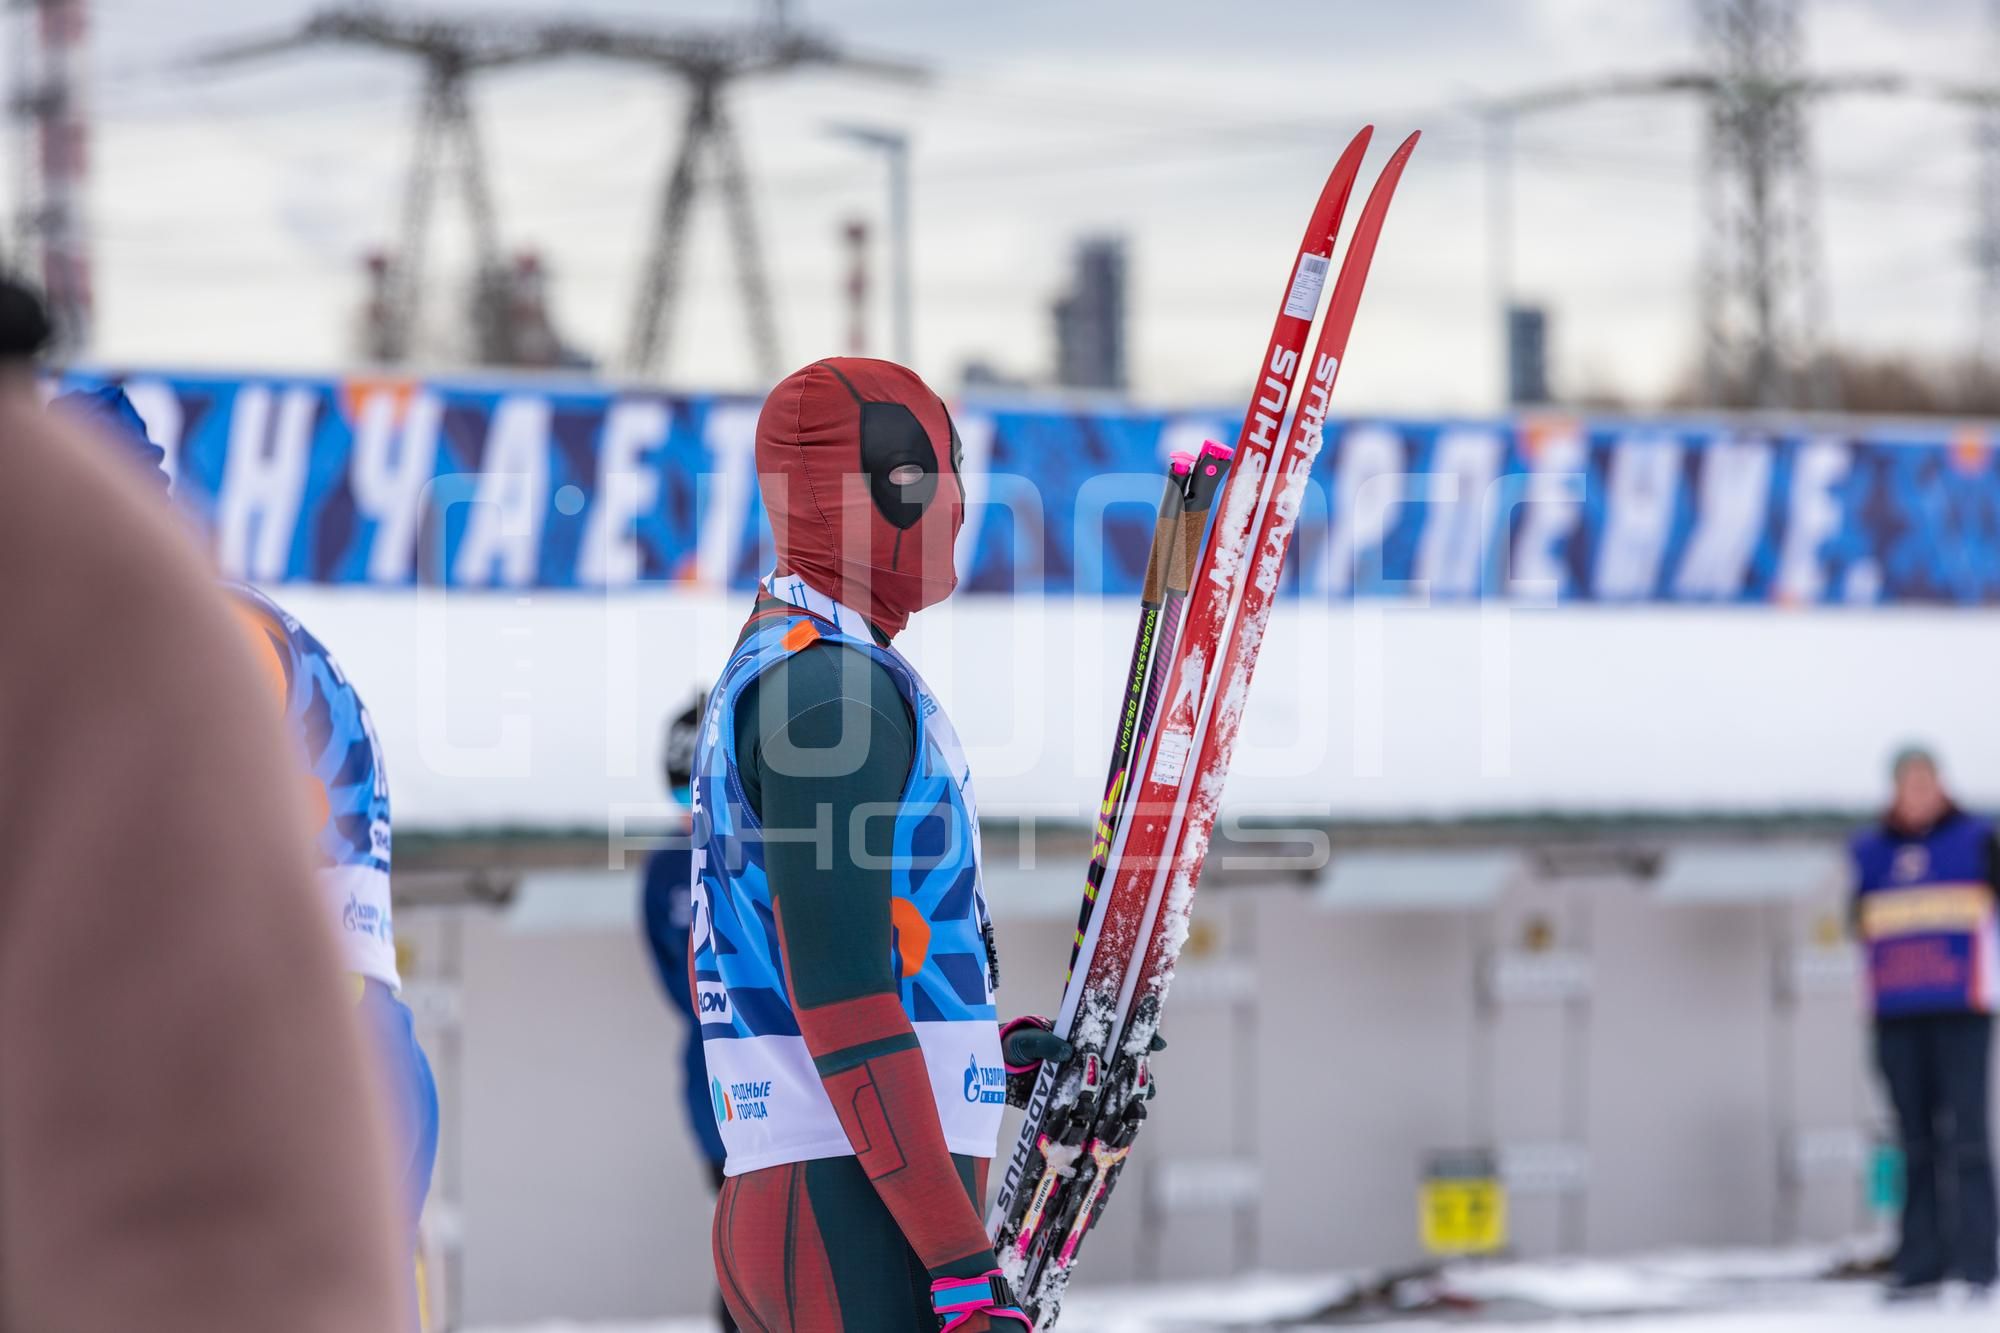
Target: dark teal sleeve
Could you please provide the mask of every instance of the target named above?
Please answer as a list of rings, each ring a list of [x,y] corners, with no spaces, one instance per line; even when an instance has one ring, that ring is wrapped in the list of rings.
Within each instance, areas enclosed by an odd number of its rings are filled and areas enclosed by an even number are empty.
[[[807,647],[764,673],[737,711],[738,768],[764,831],[764,859],[791,996],[800,1031],[860,1165],[907,1242],[933,1276],[977,1276],[998,1266],[978,1208],[964,1182],[972,1164],[955,1160],[945,1139],[923,1051],[901,1000],[893,953],[893,829],[915,753],[913,720],[891,677],[871,656],[848,646],[822,643]]]
[[[893,821],[914,760],[914,730],[908,706],[886,670],[865,652],[840,644],[818,643],[769,668],[740,699],[737,716],[737,758],[748,798],[765,831],[765,864],[773,894],[785,918],[788,968],[797,1003],[806,1008],[899,989],[891,968]]]

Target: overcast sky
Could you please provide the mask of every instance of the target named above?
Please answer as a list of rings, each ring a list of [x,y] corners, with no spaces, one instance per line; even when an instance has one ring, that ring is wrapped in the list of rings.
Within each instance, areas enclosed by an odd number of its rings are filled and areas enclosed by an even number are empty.
[[[1694,61],[1694,0],[1020,0],[967,6],[926,0],[795,0],[798,17],[867,50],[926,62],[937,77],[915,90],[824,72],[740,87],[732,105],[746,138],[787,361],[838,351],[843,327],[841,221],[882,212],[880,164],[825,132],[835,119],[897,126],[913,133],[919,369],[949,387],[970,356],[1032,374],[1050,365],[1049,308],[1077,234],[1109,230],[1130,236],[1134,277],[1133,369],[1138,393],[1155,401],[1233,401],[1243,393],[1316,185],[1356,125],[1379,124],[1376,164],[1407,129],[1427,131],[1391,217],[1341,387],[1346,408],[1473,412],[1495,402],[1498,382],[1479,130],[1457,107],[1473,96]],[[352,364],[361,254],[394,234],[417,86],[414,68],[393,59],[330,50],[231,73],[188,76],[176,64],[208,43],[280,30],[312,11],[310,0],[94,0],[95,207],[102,358],[121,362],[330,370]],[[1516,161],[1518,288],[1551,304],[1559,385],[1652,396],[1683,375],[1693,356],[1700,116],[1687,102],[1652,100],[1586,105],[1523,124]],[[641,69],[571,64],[500,73],[475,86],[507,245],[540,249],[554,271],[559,319],[573,341],[606,356],[622,346],[641,249],[676,133],[682,90]],[[1879,348],[1950,353],[1969,341],[1975,302],[1968,256],[1976,159],[1965,113],[1897,99],[1829,103],[1814,121],[1832,328],[1839,340]],[[1983,0],[1806,0],[1809,60],[1820,69],[1892,68],[1969,80],[1995,67]],[[690,387],[747,387],[754,378],[714,197],[700,211],[684,304],[674,322],[672,381]],[[727,22],[755,15],[753,0],[544,0],[541,8],[671,22]],[[465,276],[462,212],[447,198],[435,244],[439,315]],[[412,9],[494,12],[495,5],[435,0]]]

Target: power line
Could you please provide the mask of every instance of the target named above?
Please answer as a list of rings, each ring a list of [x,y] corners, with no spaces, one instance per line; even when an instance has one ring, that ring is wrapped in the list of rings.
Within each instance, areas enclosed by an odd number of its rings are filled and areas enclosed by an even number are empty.
[[[198,59],[198,67],[215,69],[326,46],[350,46],[413,59],[423,71],[423,88],[403,203],[399,249],[372,262],[375,285],[366,322],[371,358],[387,363],[401,362],[411,355],[426,283],[425,265],[435,201],[445,176],[453,176],[471,228],[481,290],[505,283],[485,153],[469,102],[468,85],[474,74],[551,58],[557,54],[537,30],[521,23],[393,16],[369,5],[320,10],[293,32],[216,47]],[[504,319],[481,320],[480,343],[504,351]]]
[[[1217,99],[1208,109],[1177,99],[1109,99],[1082,88],[1032,87],[1010,96],[1012,84],[978,90],[954,87],[953,102],[1007,106],[1019,115],[1087,108],[1144,122],[1143,132],[1048,149],[1009,150],[922,161],[925,186],[949,189],[973,183],[985,189],[997,181],[1059,180],[1070,174],[1172,170],[1187,164],[1233,163],[1285,154],[1318,153],[1343,118],[1330,114],[1260,119],[1241,118],[1245,107]],[[1523,143],[1516,154],[1524,166],[1553,173],[1588,176],[1605,184],[1665,185],[1684,179],[1690,166],[1683,156],[1572,144]],[[1826,189],[1862,193],[1893,185],[1909,194],[1909,178],[1901,173],[1850,171],[1825,172],[1817,184]],[[1464,161],[1479,152],[1460,112],[1427,142],[1427,151],[1439,158]],[[766,185],[800,191],[848,185],[848,172],[805,170],[762,174]],[[726,184],[731,178],[727,165],[707,153],[688,176],[689,195]],[[586,198],[569,196],[558,205],[535,202],[538,217],[600,217],[611,210]],[[679,259],[662,263],[665,204],[663,200],[640,290],[667,267],[677,272]],[[665,331],[680,279],[669,277],[655,305],[660,333],[653,358],[664,359]],[[600,35],[572,42],[569,51],[605,55],[603,34],[616,39],[633,31],[589,25]],[[315,109],[380,100],[373,89],[318,101]],[[732,213],[748,219],[747,180],[738,167]],[[741,304],[757,323],[760,304],[764,330],[769,331],[768,300],[745,297]],[[1434,107],[1402,112],[1385,120],[1433,120],[1447,111]],[[646,318],[643,308],[633,313],[632,356],[638,358]],[[1191,107],[1203,123],[1159,125],[1162,117],[1189,114]],[[716,47],[683,48],[676,58],[698,59]],[[775,333],[757,333],[753,345],[775,346]],[[683,135],[675,162],[688,155],[691,136]],[[1913,185],[1918,191],[1953,188],[1926,181]],[[738,275],[745,289],[767,283]],[[697,96],[691,92],[685,112],[692,117]],[[750,234],[747,224],[734,230],[739,238]],[[545,39],[553,26],[544,23],[538,30]],[[673,192],[671,170],[663,196]]]
[[[750,325],[753,358],[766,380],[775,381],[781,370],[777,331],[742,146],[725,96],[731,86],[745,79],[816,67],[905,81],[924,77],[923,71],[909,63],[851,53],[828,36],[793,25],[787,4],[774,3],[755,27],[737,32],[619,28],[597,23],[569,22],[548,27],[549,42],[567,53],[638,65],[685,83],[689,92],[675,152],[668,167],[637,288],[625,361],[628,372],[644,375],[660,370],[666,362],[672,313],[682,275],[690,216],[708,178],[699,170],[705,159],[712,165],[728,218],[743,308]]]
[[[1504,134],[1516,118],[1604,98],[1692,95],[1700,101],[1706,120],[1704,167],[1700,179],[1705,232],[1697,288],[1704,342],[1704,371],[1712,401],[1766,407],[1831,405],[1831,368],[1815,345],[1826,321],[1817,204],[1806,111],[1831,96],[1860,93],[1892,94],[1907,91],[1907,77],[1887,70],[1818,75],[1805,71],[1798,0],[1696,0],[1697,29],[1705,57],[1704,66],[1537,89],[1483,105],[1491,133]]]
[[[764,375],[775,379],[780,365],[776,325],[741,144],[726,105],[725,90],[740,80],[816,67],[905,80],[919,75],[914,66],[848,52],[827,35],[795,26],[784,0],[771,0],[753,26],[737,29],[629,27],[574,18],[500,21],[387,15],[373,7],[323,10],[297,32],[211,51],[202,64],[234,63],[326,44],[352,44],[416,59],[425,72],[424,93],[404,206],[402,246],[392,265],[377,263],[373,350],[381,360],[396,361],[408,356],[424,281],[423,263],[434,196],[451,160],[472,228],[482,298],[474,321],[482,344],[503,342],[487,334],[512,327],[485,289],[503,287],[492,195],[466,89],[472,75],[495,68],[579,56],[635,64],[685,83],[689,94],[637,288],[627,360],[634,372],[649,372],[665,359],[668,321],[680,279],[689,217],[704,185],[714,179],[728,216],[744,310],[750,322],[753,355]]]

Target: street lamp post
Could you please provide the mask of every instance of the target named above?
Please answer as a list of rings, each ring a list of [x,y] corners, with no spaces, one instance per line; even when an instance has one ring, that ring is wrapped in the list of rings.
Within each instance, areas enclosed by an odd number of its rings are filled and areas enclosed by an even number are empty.
[[[909,222],[909,136],[902,131],[879,127],[842,124],[829,127],[834,134],[883,154],[888,168],[888,219],[893,348],[896,361],[908,367],[913,361],[913,299],[911,275],[911,242]]]

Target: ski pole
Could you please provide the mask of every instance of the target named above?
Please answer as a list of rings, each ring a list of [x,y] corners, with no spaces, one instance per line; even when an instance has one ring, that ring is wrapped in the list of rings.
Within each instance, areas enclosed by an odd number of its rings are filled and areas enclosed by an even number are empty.
[[[1068,967],[1074,966],[1104,874],[1132,757],[1136,753],[1150,670],[1164,602],[1164,574],[1182,517],[1185,482],[1194,465],[1194,456],[1177,450],[1171,457],[1165,492],[1160,502],[1146,560],[1140,619],[1127,669],[1104,794],[1100,802],[1081,908]]]
[[[1159,682],[1151,665],[1169,659],[1178,630],[1179,615],[1196,564],[1208,514],[1233,450],[1207,440],[1199,456],[1177,451],[1172,455],[1166,491],[1161,500],[1148,554],[1139,625],[1130,659],[1104,797],[1100,804],[1091,855],[1069,966],[1073,968],[1106,870],[1111,843],[1122,812],[1131,762],[1148,732],[1159,697]]]

